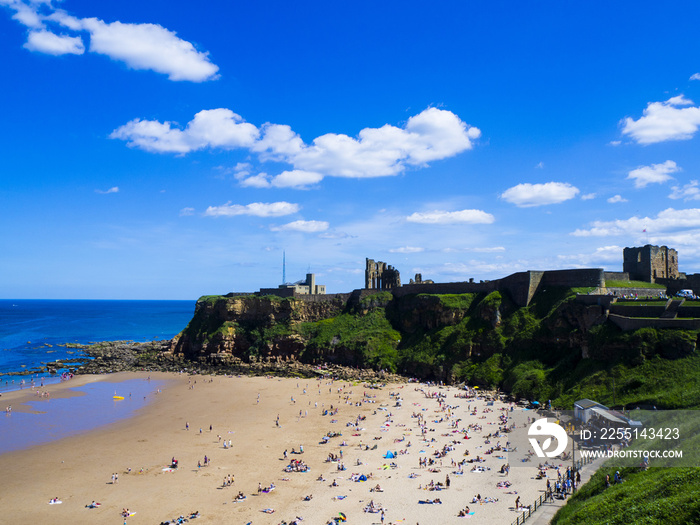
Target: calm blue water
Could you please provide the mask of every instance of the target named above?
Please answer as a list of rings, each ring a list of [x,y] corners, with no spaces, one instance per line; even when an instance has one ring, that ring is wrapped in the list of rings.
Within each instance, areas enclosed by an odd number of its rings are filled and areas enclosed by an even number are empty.
[[[165,381],[133,379],[116,383],[102,381],[71,389],[80,393],[77,397],[49,399],[40,398],[27,404],[37,413],[22,413],[14,410],[10,413],[0,412],[0,454],[30,447],[87,431],[131,416],[150,401],[159,389],[166,385]],[[122,400],[113,400],[115,393],[125,398]]]
[[[87,343],[101,341],[128,340],[140,342],[171,338],[184,329],[194,313],[195,301],[67,300],[10,300],[0,299],[0,374],[34,368],[47,362],[78,357],[82,355],[79,351],[56,346],[65,343]],[[22,376],[5,377],[1,377],[0,391],[17,387]],[[25,377],[25,381],[29,382],[31,378]]]

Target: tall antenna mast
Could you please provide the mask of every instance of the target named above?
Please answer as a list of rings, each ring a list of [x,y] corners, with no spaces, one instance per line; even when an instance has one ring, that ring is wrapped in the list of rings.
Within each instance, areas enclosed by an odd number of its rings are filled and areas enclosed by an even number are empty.
[[[283,283],[281,284],[286,284],[286,253],[287,252],[283,251]]]

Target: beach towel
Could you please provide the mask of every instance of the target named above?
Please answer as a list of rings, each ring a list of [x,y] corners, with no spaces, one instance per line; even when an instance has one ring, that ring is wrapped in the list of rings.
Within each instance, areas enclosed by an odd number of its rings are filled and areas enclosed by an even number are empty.
[[[60,500],[53,501],[53,500],[47,503],[52,505],[56,504],[62,504],[62,501]]]

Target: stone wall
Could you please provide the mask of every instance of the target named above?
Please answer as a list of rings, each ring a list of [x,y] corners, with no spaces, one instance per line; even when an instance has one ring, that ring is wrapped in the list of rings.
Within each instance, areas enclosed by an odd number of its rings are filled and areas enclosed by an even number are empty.
[[[664,284],[667,288],[669,295],[674,295],[683,289],[692,289],[696,295],[700,293],[700,274],[687,274],[689,275],[679,274],[685,278],[671,279],[657,279],[657,283]]]
[[[678,309],[678,317],[689,318],[700,318],[700,307],[696,306],[680,306]]]
[[[612,303],[614,303],[617,299],[617,297],[611,295],[603,294],[577,294],[576,299],[577,301],[589,306],[594,305],[598,305],[608,309]]]
[[[481,283],[472,283],[464,281],[464,282],[421,284],[405,285],[399,288],[391,290],[392,294],[398,297],[402,297],[411,294],[452,294],[475,293],[489,293],[496,290],[496,281]]]
[[[636,304],[632,305],[628,303],[615,303],[610,306],[610,314],[628,317],[641,318],[658,318],[664,313],[666,309],[665,305],[658,305],[646,306],[642,304]]]
[[[295,296],[295,292],[294,288],[261,288],[257,294],[262,296],[267,295],[273,295],[286,298]]]
[[[517,306],[527,306],[537,292],[545,290],[547,286],[560,287],[597,287],[602,285],[603,279],[603,269],[573,269],[571,270],[541,271],[519,272],[497,280],[478,283],[465,282],[405,285],[400,288],[391,290],[393,294],[397,296],[420,293],[437,294],[488,293],[495,291],[507,293]]]
[[[599,287],[604,285],[604,270],[596,268],[588,268],[586,269],[577,269],[561,270],[545,271],[542,279],[541,286],[585,287]]]
[[[602,269],[570,269],[568,270],[538,271],[519,272],[500,280],[501,284],[499,289],[508,291],[516,304],[520,306],[527,306],[536,293],[544,291],[548,287],[590,287],[597,288],[603,285],[604,273]]]
[[[613,272],[605,271],[604,274],[604,278],[607,282],[608,280],[621,281],[630,281],[630,275],[626,272]]]
[[[338,301],[347,302],[352,294],[350,293],[341,293],[337,294],[318,294],[310,295],[306,294],[300,295],[296,295],[295,299],[308,303],[318,303],[334,301]]]
[[[507,292],[516,305],[521,306],[527,306],[536,292],[541,280],[543,272],[517,272],[497,281],[499,290],[503,292]]]
[[[670,328],[688,330],[700,330],[700,319],[677,319],[658,318],[654,319],[644,318],[634,318],[613,314],[609,314],[608,319],[624,331],[629,331],[636,330],[641,328],[650,327],[661,329],[666,329]]]

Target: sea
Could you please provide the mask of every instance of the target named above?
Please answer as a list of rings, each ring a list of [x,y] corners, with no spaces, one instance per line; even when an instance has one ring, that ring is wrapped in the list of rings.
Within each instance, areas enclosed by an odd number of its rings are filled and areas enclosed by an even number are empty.
[[[69,343],[87,344],[92,342],[125,340],[139,342],[170,339],[184,329],[193,315],[196,301],[132,300],[12,300],[0,299],[0,377],[2,384],[0,391],[14,388],[11,379],[18,383],[23,376],[7,376],[3,374],[28,370],[59,360],[75,358],[84,355],[78,350],[59,345]]]
[[[68,343],[86,344],[103,341],[131,341],[140,342],[171,339],[186,327],[194,312],[196,301],[128,300],[10,300],[0,299],[0,393],[11,390],[35,388],[62,380],[59,376],[40,373],[29,375],[6,375],[10,373],[35,369],[59,360],[77,358],[83,355],[79,350],[58,346]],[[40,398],[28,403],[31,412],[13,410],[8,413],[4,404],[0,419],[0,454],[37,445],[93,429],[130,416],[153,399],[153,395],[166,385],[161,381],[130,380],[117,383],[103,381],[75,388],[72,397],[59,399]]]

